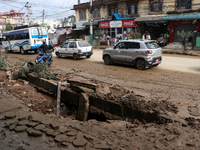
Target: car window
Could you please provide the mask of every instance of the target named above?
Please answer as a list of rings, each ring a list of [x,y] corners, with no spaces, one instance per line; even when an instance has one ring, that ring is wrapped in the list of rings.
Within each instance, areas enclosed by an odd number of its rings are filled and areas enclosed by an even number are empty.
[[[61,47],[63,48],[67,48],[68,47],[68,43],[66,43]]]
[[[159,48],[159,45],[157,43],[153,42],[148,42],[144,44],[146,45],[148,49],[155,49]]]
[[[69,48],[77,48],[76,42],[70,42],[69,44]]]
[[[91,45],[86,41],[79,41],[78,43],[79,47],[87,47]]]
[[[128,44],[128,48],[131,49],[139,49],[140,47],[140,43],[133,42],[129,42]]]
[[[124,49],[128,48],[128,43],[126,42],[121,42],[116,45],[116,49]]]

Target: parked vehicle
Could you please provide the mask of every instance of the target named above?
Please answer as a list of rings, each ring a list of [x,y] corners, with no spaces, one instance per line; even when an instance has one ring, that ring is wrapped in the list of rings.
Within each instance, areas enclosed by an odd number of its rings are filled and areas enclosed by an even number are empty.
[[[50,50],[46,53],[44,53],[40,51],[39,52],[35,59],[35,63],[38,64],[43,63],[47,63],[48,66],[50,66],[52,61],[52,57],[53,57],[51,50]]]
[[[85,57],[90,58],[93,53],[92,48],[88,42],[84,40],[69,40],[65,42],[61,47],[56,49],[55,52],[55,53],[57,57],[57,58],[66,57],[64,56],[69,56],[73,57],[74,60],[78,60],[81,56],[87,56]]]
[[[15,30],[4,32],[3,35],[4,39],[2,43],[4,48],[5,48],[9,51],[7,52],[18,51],[22,54],[23,54],[29,51],[34,51],[36,54],[37,50],[37,47],[41,46],[43,40],[46,40],[46,44],[48,45],[48,35],[46,29],[47,28],[41,27],[29,27],[27,26],[23,27],[23,26],[19,28],[21,29],[16,28]]]
[[[154,40],[145,40],[136,39],[132,40],[124,40],[120,41],[117,45],[111,48],[104,49],[102,56],[105,64],[108,65],[115,63],[132,65],[136,66],[138,69],[143,70],[150,67],[151,66],[156,66],[160,64],[162,60],[162,50]]]

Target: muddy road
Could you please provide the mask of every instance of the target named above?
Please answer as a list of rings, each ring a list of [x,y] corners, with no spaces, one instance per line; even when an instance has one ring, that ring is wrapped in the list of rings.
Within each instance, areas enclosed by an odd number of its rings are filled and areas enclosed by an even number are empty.
[[[183,117],[191,117],[190,111],[184,111],[190,106],[195,106],[199,105],[200,97],[200,75],[197,73],[191,73],[161,69],[162,66],[160,66],[141,71],[131,66],[121,65],[104,65],[103,61],[98,58],[102,56],[93,55],[90,59],[82,58],[76,62],[71,58],[59,58],[53,57],[53,62],[49,69],[52,70],[57,70],[74,69],[79,72],[80,76],[82,74],[86,75],[90,78],[101,80],[101,81],[113,84],[118,84],[126,88],[130,89],[139,94],[145,96],[149,99],[168,100],[173,103],[181,110],[178,114]],[[30,53],[23,55],[16,53],[8,53],[8,56],[15,57],[26,60],[34,62],[36,54]],[[176,59],[187,60],[193,60],[199,61],[197,57],[191,56],[169,55],[163,55],[169,57],[174,57],[174,60],[176,60],[175,56],[179,57]],[[102,50],[95,50],[94,53],[101,54]],[[164,59],[165,62],[170,60]],[[194,116],[198,118],[198,115]],[[180,63],[176,65],[181,65]]]
[[[52,149],[83,149],[82,146],[86,149],[114,149],[118,150],[147,149],[199,149],[200,147],[199,141],[200,127],[200,109],[199,102],[200,86],[199,88],[200,78],[198,73],[190,73],[161,69],[160,66],[142,71],[130,66],[118,65],[114,65],[108,66],[103,64],[104,61],[94,60],[95,57],[90,59],[82,59],[75,61],[70,58],[63,58],[59,59],[54,56],[52,65],[49,69],[55,72],[61,70],[65,72],[73,69],[77,71],[77,75],[93,79],[96,79],[107,83],[120,85],[133,91],[137,94],[142,95],[148,100],[154,99],[162,101],[163,100],[167,100],[175,105],[178,109],[178,113],[174,117],[172,113],[171,116],[181,120],[176,122],[161,124],[150,123],[142,125],[136,121],[133,125],[124,121],[117,121],[109,120],[106,122],[99,122],[95,120],[91,120],[84,122],[80,122],[76,120],[71,120],[70,118],[62,119],[52,116],[37,114],[37,118],[30,112],[27,113],[27,110],[10,108],[17,100],[6,97],[1,92],[0,97],[0,106],[8,110],[0,109],[0,133],[1,137],[0,144],[0,149]],[[27,118],[33,118],[28,120],[28,124],[32,123],[36,121],[41,125],[45,126],[45,132],[42,130],[42,136],[35,138],[28,138],[31,130],[27,129],[27,125],[24,125],[24,131],[26,128],[26,132],[21,133],[11,130],[13,127],[19,124],[19,119],[24,118],[25,113]],[[20,59],[21,62],[30,61],[34,62],[36,55],[31,53],[23,55],[16,53],[9,53],[7,58],[11,59],[15,57]],[[52,130],[51,126],[51,121],[59,123],[61,129],[53,130],[52,136],[44,136],[45,133]],[[3,112],[8,112],[16,114],[18,116],[10,120],[5,118],[11,116]],[[15,66],[20,65],[20,64],[16,58]],[[32,93],[37,93],[29,89],[28,90]],[[82,143],[80,147],[80,141],[86,141]],[[32,96],[36,99],[39,99],[39,97]],[[63,128],[68,130],[64,133]],[[27,109],[22,104],[22,108]],[[187,122],[182,122],[183,119]],[[16,104],[15,107],[19,108]],[[184,56],[183,58],[188,58]]]

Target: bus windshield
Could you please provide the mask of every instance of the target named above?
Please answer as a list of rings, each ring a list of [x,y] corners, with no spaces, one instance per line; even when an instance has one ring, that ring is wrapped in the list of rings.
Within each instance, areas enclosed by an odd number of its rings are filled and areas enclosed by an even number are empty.
[[[43,35],[47,35],[47,33],[45,28],[40,28],[40,34]]]
[[[33,36],[38,35],[47,35],[47,32],[45,28],[33,28],[32,30],[32,34]]]
[[[34,35],[38,35],[38,31],[37,28],[34,28],[33,27],[32,32],[33,37]]]

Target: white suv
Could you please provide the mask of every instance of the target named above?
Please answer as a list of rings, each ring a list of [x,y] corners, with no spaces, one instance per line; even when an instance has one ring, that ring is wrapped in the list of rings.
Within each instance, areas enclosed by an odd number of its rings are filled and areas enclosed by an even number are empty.
[[[69,56],[73,57],[74,60],[76,60],[80,58],[82,56],[87,56],[85,57],[90,58],[93,53],[92,48],[88,42],[84,40],[68,40],[70,41],[66,41],[61,47],[56,49],[55,52],[55,53],[57,57],[57,58],[66,57],[64,56]]]
[[[156,66],[160,64],[162,60],[162,49],[158,46],[156,42],[152,40],[139,40],[134,39],[136,40],[125,40],[121,41],[118,43],[112,48],[108,48],[103,51],[103,59],[105,64],[108,65],[114,63],[126,64],[135,65],[138,69],[142,70],[150,67],[151,66]]]

